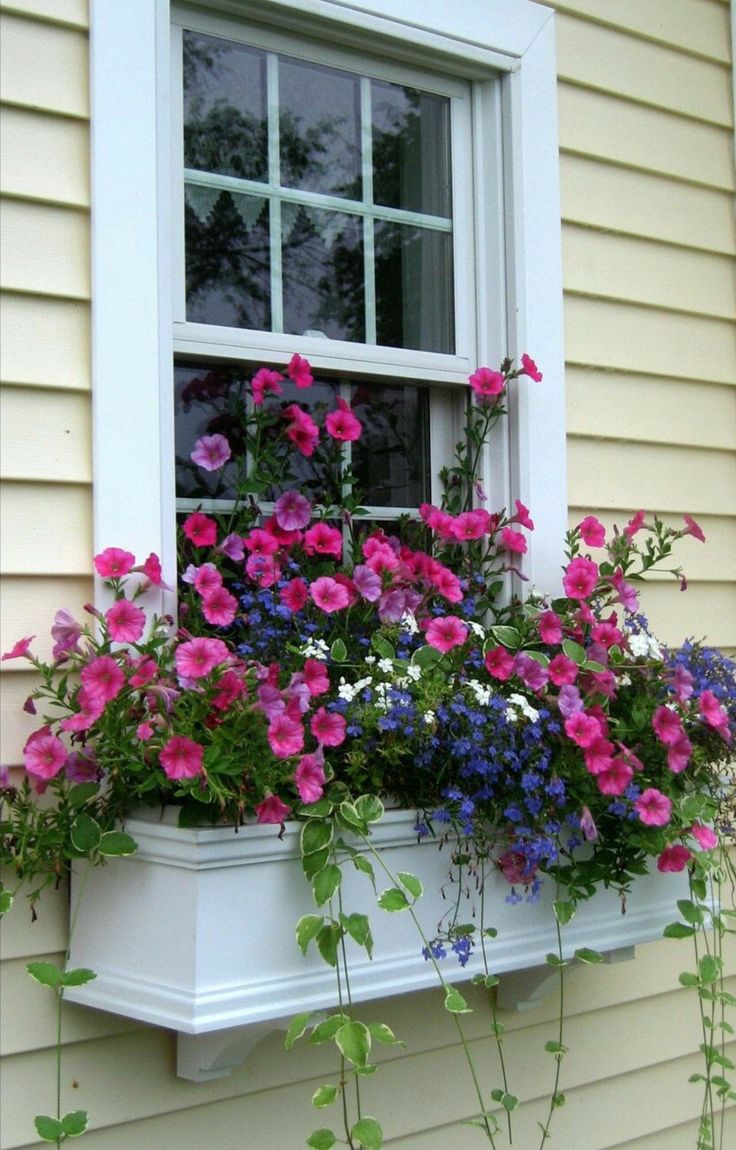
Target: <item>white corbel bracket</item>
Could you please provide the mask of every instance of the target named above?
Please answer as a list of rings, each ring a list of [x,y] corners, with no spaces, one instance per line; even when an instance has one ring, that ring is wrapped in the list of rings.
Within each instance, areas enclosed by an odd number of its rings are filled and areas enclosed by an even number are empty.
[[[196,1083],[202,1083],[229,1076],[235,1068],[245,1062],[257,1044],[271,1032],[288,1029],[288,1021],[279,1019],[196,1035],[178,1032],[177,1038],[177,1076]]]
[[[501,976],[497,989],[497,1004],[501,1010],[527,1011],[535,1008],[557,987],[558,977],[556,969],[548,964],[506,973]],[[604,963],[609,964],[632,960],[635,956],[635,946],[627,946],[604,952]],[[573,968],[583,964],[575,963]]]

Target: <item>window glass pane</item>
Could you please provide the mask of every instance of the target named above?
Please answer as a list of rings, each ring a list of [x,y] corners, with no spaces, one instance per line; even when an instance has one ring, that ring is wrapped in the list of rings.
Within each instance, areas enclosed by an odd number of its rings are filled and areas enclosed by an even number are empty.
[[[360,82],[358,77],[350,73],[318,65],[279,57],[280,148],[281,184],[286,187],[303,189],[361,200],[360,101]]]
[[[358,481],[357,487],[363,502],[368,505],[401,508],[415,508],[429,499],[430,481],[429,450],[429,398],[427,390],[411,385],[379,385],[367,382],[353,386],[352,408],[363,425],[362,437],[352,445],[352,465]]]
[[[454,353],[454,322],[452,264],[452,238],[450,233],[377,220],[375,227],[377,339],[379,344],[442,353]]]
[[[264,198],[237,194],[206,187],[186,185],[186,266],[187,320],[194,322],[268,330],[271,326],[269,227],[268,201]]]
[[[185,30],[183,45],[184,107],[184,162],[186,167],[265,182],[268,177],[268,162],[265,52],[222,39]]]
[[[341,213],[284,203],[282,207],[282,242],[284,331],[291,334],[321,333],[332,339],[363,341],[365,337],[364,306],[364,279],[362,225],[360,218]]]
[[[372,81],[372,121],[374,200],[379,205],[450,217],[451,209],[450,100],[446,97],[394,84]]]

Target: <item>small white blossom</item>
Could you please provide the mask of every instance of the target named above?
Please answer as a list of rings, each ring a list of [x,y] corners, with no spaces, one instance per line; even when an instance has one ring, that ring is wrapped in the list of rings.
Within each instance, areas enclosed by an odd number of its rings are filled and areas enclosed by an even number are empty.
[[[662,652],[660,647],[656,640],[651,636],[647,636],[648,642],[648,649],[649,653],[653,659],[660,661],[662,660]]]
[[[630,686],[632,681],[630,676],[626,673],[622,673],[618,678],[619,686]]]
[[[314,658],[320,660],[327,660],[329,653],[329,648],[326,642],[320,639],[309,639],[302,647],[300,653],[309,658]]]
[[[372,655],[367,655],[363,661],[371,667],[376,661],[376,657]]]
[[[648,654],[650,649],[649,644],[649,637],[642,633],[633,633],[629,635],[628,643],[630,652],[633,656],[639,658],[644,657]]]
[[[410,612],[405,612],[400,621],[399,625],[401,629],[411,634],[416,634],[419,629],[414,615]]]
[[[506,721],[512,723],[517,723],[519,716],[516,710],[511,706],[507,706],[505,713]]]
[[[533,722],[539,718],[539,712],[529,704],[528,700],[523,695],[514,693],[509,696],[509,702],[513,704],[526,718]]]
[[[378,662],[378,669],[382,672],[386,674],[391,674],[394,669],[393,660],[386,658],[381,658]]]
[[[474,695],[478,703],[482,705],[488,705],[490,701],[492,693],[491,689],[477,680],[473,679],[468,681],[468,686]]]
[[[470,621],[469,625],[473,633],[478,637],[484,640],[486,636],[486,632],[482,625],[474,621]]]
[[[426,725],[430,725],[434,723],[436,718],[435,713],[431,710],[424,711],[423,720]]]
[[[422,671],[420,665],[412,663],[407,668],[407,676],[411,679],[416,682],[421,678]]]

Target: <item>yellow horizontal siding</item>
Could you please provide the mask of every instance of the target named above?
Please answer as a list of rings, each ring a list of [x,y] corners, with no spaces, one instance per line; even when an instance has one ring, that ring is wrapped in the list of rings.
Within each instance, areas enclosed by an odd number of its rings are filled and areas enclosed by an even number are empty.
[[[21,197],[83,208],[89,205],[89,179],[88,175],[89,139],[88,125],[83,121],[51,116],[9,106],[0,108],[0,194]]]
[[[0,932],[0,960],[10,962],[59,952],[65,947],[68,922],[68,890],[65,884],[58,889],[49,888],[39,908],[35,921],[31,918],[26,897],[31,888],[25,885],[18,893],[13,913],[3,920],[3,928]],[[0,873],[0,877],[5,885],[14,890],[17,886],[13,873],[4,867]]]
[[[10,387],[0,389],[0,418],[3,422],[7,439],[0,462],[0,475],[5,479],[37,481],[53,480],[62,483],[92,483],[91,450],[91,412],[89,396],[81,393],[56,391],[39,393],[37,389]]]
[[[0,225],[4,239],[0,256],[0,285],[7,290],[88,300],[90,292],[89,222],[86,212],[8,199],[0,202]]]
[[[733,255],[736,251],[736,224],[731,193],[678,182],[669,178],[611,165],[579,156],[563,155],[561,159],[562,216],[566,221],[699,249]]]
[[[736,381],[736,329],[732,322],[641,308],[633,304],[589,299],[568,294],[564,302],[566,360],[570,364],[613,369],[627,372],[734,385]]]
[[[727,651],[736,647],[736,586],[733,582],[718,584],[693,583],[689,585],[687,591],[681,592],[675,580],[650,582],[641,590],[641,601],[644,612],[649,618],[653,631],[662,642],[671,645],[679,645],[684,638],[691,637]]]
[[[560,140],[564,151],[608,160],[647,172],[667,174],[679,179],[720,189],[733,190],[733,132],[724,127],[715,127],[661,111],[562,82],[558,86]]]
[[[4,571],[8,574],[44,575],[50,572],[61,575],[85,575],[91,571],[92,540],[91,523],[92,506],[91,487],[68,485],[61,487],[46,483],[27,484],[6,482],[0,489],[0,537]]]
[[[62,608],[70,611],[81,623],[92,621],[83,608],[93,597],[92,580],[85,578],[60,578],[51,575],[36,577],[6,575],[3,579],[2,592],[2,613],[0,619],[0,651],[6,653],[21,636],[33,634],[36,638],[32,646],[33,653],[44,659],[50,658],[53,642],[50,633],[55,613]],[[22,673],[28,666],[26,659],[7,661],[3,666],[3,675]]]
[[[635,36],[560,13],[557,18],[558,74],[561,79],[715,124],[731,126],[733,117],[729,67],[725,64],[706,61],[641,39]]]
[[[607,234],[601,231],[566,225],[563,230],[564,290],[601,298],[609,298],[693,314],[730,319],[736,318],[736,265],[732,256],[700,252],[638,238]]]
[[[64,388],[86,391],[90,386],[90,310],[89,303],[55,299],[45,296],[25,296],[4,292],[0,301],[0,376],[6,382],[46,388]]]
[[[15,766],[23,763],[22,749],[27,739],[39,725],[38,719],[24,712],[23,707],[31,692],[37,684],[38,678],[35,672],[30,673],[19,670],[12,673],[4,669],[0,677],[0,705],[2,716],[0,727],[0,760],[4,765]],[[15,620],[18,633],[15,638],[32,633],[25,629],[25,618],[19,618]],[[5,620],[6,629],[11,630],[12,620]],[[7,934],[7,923],[0,934]]]
[[[0,85],[0,100],[34,109],[44,109],[58,114],[86,118],[89,113],[88,80],[88,42],[86,32],[7,14],[0,15],[0,62],[2,66],[2,81]]]
[[[0,5],[0,9],[21,15],[43,19],[52,23],[61,23],[85,29],[88,25],[88,5],[87,0],[4,0]]]
[[[638,375],[571,366],[566,371],[567,427],[570,434],[595,438],[610,438],[715,449],[736,450],[736,388],[722,385]]]
[[[658,44],[675,47],[687,53],[726,63],[730,61],[729,40],[730,36],[728,0],[684,0],[542,0],[561,13],[569,13],[595,21],[614,29],[622,29]]]

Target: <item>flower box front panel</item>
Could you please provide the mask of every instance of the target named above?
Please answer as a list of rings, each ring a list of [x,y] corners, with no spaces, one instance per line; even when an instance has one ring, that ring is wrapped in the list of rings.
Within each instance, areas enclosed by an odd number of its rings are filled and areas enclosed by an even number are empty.
[[[162,823],[130,818],[125,827],[140,845],[135,855],[113,860],[86,875],[72,942],[71,963],[95,970],[96,980],[66,992],[69,1000],[192,1034],[286,1018],[301,1011],[334,1007],[337,998],[335,975],[312,946],[304,957],[296,944],[295,924],[304,914],[319,913],[302,872],[299,850],[300,823],[288,823],[281,839],[273,826],[184,830]],[[343,910],[368,914],[374,940],[373,959],[349,939],[351,992],[356,1001],[387,996],[437,985],[433,966],[422,958],[422,940],[408,911],[389,913],[378,908],[369,878],[347,861],[343,866]],[[390,872],[408,871],[421,879],[425,891],[414,908],[427,939],[452,922],[479,924],[480,894],[476,876],[451,865],[451,844],[416,838],[414,813],[389,810],[371,839]],[[565,956],[582,946],[610,952],[656,938],[673,916],[675,900],[687,892],[685,876],[652,874],[636,880],[624,910],[616,892],[599,891],[562,931]],[[487,944],[489,969],[496,974],[543,965],[547,954],[557,949],[552,882],[544,882],[538,901],[508,904],[509,884],[494,870],[485,873],[484,925],[496,927],[499,935]],[[450,953],[443,963],[447,979],[455,983],[484,969],[478,944],[463,968]],[[392,884],[373,858],[378,893]],[[75,882],[73,899],[83,885]]]

